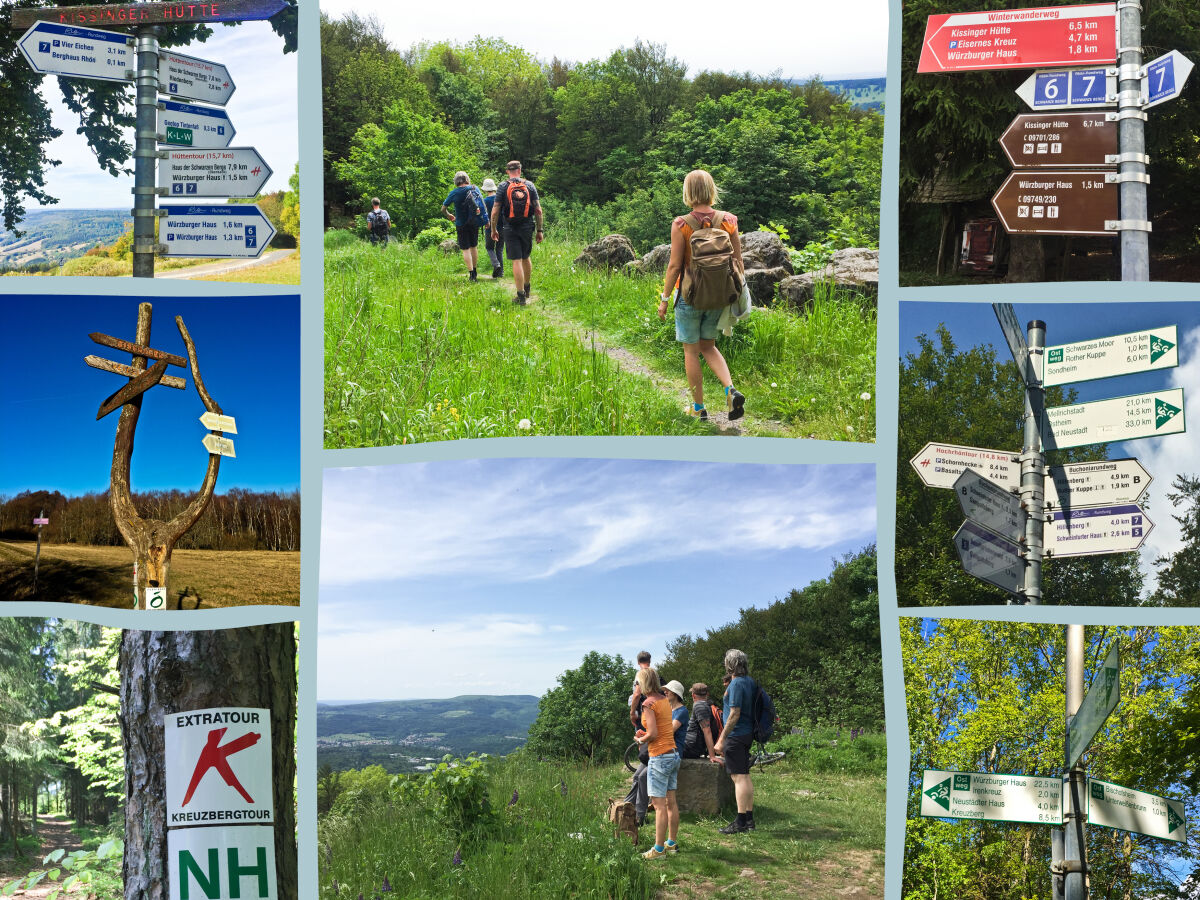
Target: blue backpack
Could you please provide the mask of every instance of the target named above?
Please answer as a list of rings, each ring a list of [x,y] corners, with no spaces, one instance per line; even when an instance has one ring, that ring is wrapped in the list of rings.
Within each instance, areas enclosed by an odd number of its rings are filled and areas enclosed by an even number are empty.
[[[767,693],[756,683],[756,692],[752,706],[752,737],[755,742],[765,743],[772,739],[777,718],[775,705]]]
[[[470,216],[467,224],[472,227],[480,227],[488,225],[489,219],[486,206],[482,194],[476,186],[472,185],[468,196],[475,207]]]

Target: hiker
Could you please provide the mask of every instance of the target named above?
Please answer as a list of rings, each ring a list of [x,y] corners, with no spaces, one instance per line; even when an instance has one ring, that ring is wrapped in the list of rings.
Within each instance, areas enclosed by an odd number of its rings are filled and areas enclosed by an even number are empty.
[[[442,203],[442,213],[446,218],[455,223],[457,235],[457,244],[462,253],[463,261],[467,268],[470,282],[477,281],[477,250],[480,228],[488,224],[488,216],[484,200],[478,188],[471,184],[470,179],[466,172],[460,171],[454,175],[454,188]],[[449,208],[452,204],[454,208],[454,213]]]
[[[489,177],[483,181],[481,188],[485,193],[484,201],[490,222],[495,222],[497,229],[501,233],[498,238],[494,238],[490,227],[485,230],[485,248],[493,268],[492,275],[494,279],[502,277],[504,266],[504,252],[502,231],[503,223],[494,218],[494,207],[497,189],[496,181]]]
[[[725,767],[734,783],[737,816],[735,820],[718,831],[724,834],[732,834],[755,830],[753,811],[753,787],[749,773],[750,752],[753,740],[753,703],[758,684],[748,675],[748,661],[744,652],[731,648],[724,657],[725,671],[732,678],[724,696],[724,727],[714,746],[717,753],[723,755]]]
[[[366,216],[369,242],[373,244],[377,243],[384,247],[388,244],[392,224],[388,212],[381,208],[381,201],[377,196],[371,199],[372,210]]]
[[[650,800],[655,810],[655,844],[643,854],[644,859],[652,859],[676,852],[679,823],[679,814],[676,798],[677,780],[680,758],[675,745],[672,714],[669,700],[663,692],[656,672],[648,667],[637,672],[637,681],[644,699],[642,710],[642,728],[635,738],[648,748],[649,758],[647,783]]]
[[[678,680],[671,680],[664,688],[671,709],[673,734],[676,750],[682,759],[686,735],[689,724],[689,711],[683,701],[684,688]]]
[[[683,759],[706,758],[717,764],[722,763],[722,759],[715,749],[715,741],[720,733],[720,726],[713,714],[713,707],[709,699],[709,689],[705,683],[694,683],[690,690],[693,704],[690,719],[687,725],[684,746],[681,754]]]
[[[503,221],[504,244],[507,254],[513,265],[513,276],[518,291],[512,302],[525,306],[530,296],[531,263],[530,258],[534,241],[540,244],[544,239],[543,214],[535,185],[522,177],[522,164],[514,159],[506,165],[507,176],[498,187],[495,208],[500,214],[492,218],[491,235],[493,240],[499,240],[499,221]]]
[[[626,796],[624,802],[634,804],[637,823],[640,827],[644,822],[649,804],[647,788],[647,776],[649,755],[647,746],[639,743],[639,765],[633,776],[630,790]],[[641,716],[644,696],[635,678],[631,694],[629,698],[630,720],[635,732],[641,728]],[[647,651],[640,651],[636,658],[639,670],[646,669],[654,671],[651,667],[651,654]]]
[[[719,194],[712,177],[707,171],[696,169],[684,177],[683,200],[693,211],[674,220],[671,229],[671,254],[666,273],[665,286],[657,307],[657,316],[663,321],[673,292],[676,340],[684,346],[685,371],[692,398],[691,414],[703,420],[709,419],[703,396],[701,355],[724,387],[729,420],[744,416],[745,397],[734,388],[727,363],[715,344],[722,311],[740,291],[745,277],[736,217],[729,213],[714,209]],[[697,257],[693,266],[693,250]]]

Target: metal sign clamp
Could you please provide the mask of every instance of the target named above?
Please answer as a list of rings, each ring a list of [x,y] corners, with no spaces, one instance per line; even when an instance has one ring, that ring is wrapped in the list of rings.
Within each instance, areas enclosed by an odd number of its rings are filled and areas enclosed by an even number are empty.
[[[1105,231],[1139,231],[1152,232],[1152,223],[1147,220],[1105,220]]]
[[[1148,154],[1135,152],[1127,152],[1118,154],[1109,154],[1105,156],[1105,160],[1106,164],[1136,163],[1146,165],[1150,164],[1150,158]]]
[[[1140,90],[1119,91],[1113,98],[1124,107],[1140,107],[1146,102]]]
[[[1139,119],[1144,122],[1148,120],[1148,114],[1142,110],[1131,107],[1127,107],[1117,112],[1106,113],[1106,118],[1110,121],[1120,121],[1126,119]],[[1115,99],[1114,95],[1111,99]]]
[[[1150,177],[1148,173],[1136,172],[1127,172],[1125,173],[1106,173],[1106,182],[1111,183],[1134,182],[1150,184]]]
[[[132,188],[131,191],[134,195],[167,196],[169,192],[166,187],[146,186]]]
[[[142,253],[165,253],[170,249],[167,245],[158,243],[140,243],[134,245],[134,251]]]
[[[1146,74],[1145,67],[1138,64],[1125,64],[1117,67],[1118,80],[1134,80],[1143,78]]]

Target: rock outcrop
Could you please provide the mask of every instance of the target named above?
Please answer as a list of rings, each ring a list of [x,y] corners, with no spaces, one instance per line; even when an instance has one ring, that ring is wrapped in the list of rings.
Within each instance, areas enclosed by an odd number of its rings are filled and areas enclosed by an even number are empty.
[[[587,246],[575,260],[574,265],[590,268],[601,268],[611,270],[620,269],[637,258],[629,239],[622,234],[610,234]]]
[[[836,251],[831,262],[822,269],[788,277],[781,281],[778,287],[780,300],[800,309],[806,308],[811,302],[816,284],[820,282],[832,282],[836,287],[856,294],[876,304],[878,299],[878,250],[859,248],[849,248]]]

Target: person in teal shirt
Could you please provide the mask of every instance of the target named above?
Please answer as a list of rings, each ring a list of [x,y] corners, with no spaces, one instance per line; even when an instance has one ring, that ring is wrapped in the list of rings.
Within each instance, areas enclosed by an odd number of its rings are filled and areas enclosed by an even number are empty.
[[[724,657],[725,672],[732,677],[724,696],[723,711],[724,727],[715,745],[716,752],[723,756],[726,768],[734,783],[737,818],[719,831],[725,834],[734,834],[754,830],[753,803],[753,787],[750,777],[750,752],[753,740],[753,702],[758,690],[757,684],[748,674],[748,662],[745,652],[731,648]]]

